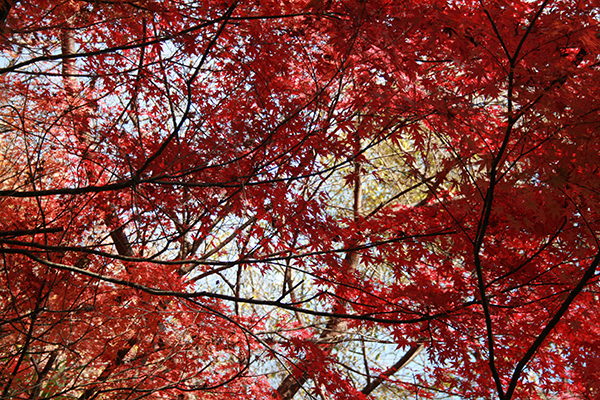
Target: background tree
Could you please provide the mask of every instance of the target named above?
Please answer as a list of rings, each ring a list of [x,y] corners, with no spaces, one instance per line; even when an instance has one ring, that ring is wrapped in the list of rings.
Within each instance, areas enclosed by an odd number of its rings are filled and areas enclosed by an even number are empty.
[[[198,2],[141,0],[130,2],[64,0],[3,3],[0,78],[1,157],[0,162],[0,237],[2,260],[0,295],[0,391],[2,398],[174,398],[181,399],[274,398],[373,399],[455,396],[459,398],[596,398],[600,389],[598,332],[599,194],[600,33],[596,1],[361,1],[357,0]]]

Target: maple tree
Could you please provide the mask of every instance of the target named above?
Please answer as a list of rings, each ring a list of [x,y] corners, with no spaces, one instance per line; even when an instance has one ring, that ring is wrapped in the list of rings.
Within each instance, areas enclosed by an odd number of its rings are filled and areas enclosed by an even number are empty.
[[[290,399],[366,399],[409,398],[592,399],[600,397],[599,294],[600,224],[600,32],[596,1],[391,1],[387,0],[91,1],[4,1],[0,5],[2,61],[0,65],[0,254],[0,397],[24,399],[61,398]]]

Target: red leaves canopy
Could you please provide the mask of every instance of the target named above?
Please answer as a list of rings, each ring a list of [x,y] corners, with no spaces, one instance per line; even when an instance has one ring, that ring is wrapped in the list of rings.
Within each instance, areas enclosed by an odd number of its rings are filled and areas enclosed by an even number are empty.
[[[142,0],[133,2],[4,2],[0,74],[0,205],[1,279],[0,300],[0,388],[3,398],[279,398],[327,396],[334,398],[384,398],[391,389],[396,396],[452,394],[464,398],[597,398],[600,394],[598,294],[600,171],[600,30],[595,1],[310,1],[175,2]],[[397,372],[423,347],[419,366]]]

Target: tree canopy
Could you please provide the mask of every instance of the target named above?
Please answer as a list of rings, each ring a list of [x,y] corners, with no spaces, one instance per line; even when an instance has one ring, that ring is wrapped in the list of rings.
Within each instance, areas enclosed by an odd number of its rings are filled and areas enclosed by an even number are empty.
[[[597,0],[422,0],[254,0],[2,1],[0,13],[0,398],[21,399],[401,399],[405,398],[596,399],[600,396],[600,320],[599,305],[600,221],[600,26]]]

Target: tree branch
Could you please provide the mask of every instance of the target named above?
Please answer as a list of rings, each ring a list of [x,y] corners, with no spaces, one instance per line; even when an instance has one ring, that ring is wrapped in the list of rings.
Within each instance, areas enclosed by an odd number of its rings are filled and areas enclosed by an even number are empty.
[[[412,345],[402,358],[396,363],[368,384],[365,387],[361,392],[366,395],[371,394],[381,383],[390,378],[394,374],[405,367],[413,360],[418,356],[425,346],[423,343],[417,343]]]
[[[525,367],[541,346],[545,340],[567,312],[577,295],[582,291],[587,284],[594,276],[596,269],[600,262],[600,252],[598,252],[595,258],[587,269],[577,285],[570,293],[551,320],[547,324],[540,334],[532,344],[517,365],[515,369],[503,400],[510,400],[515,390],[522,372]]]

